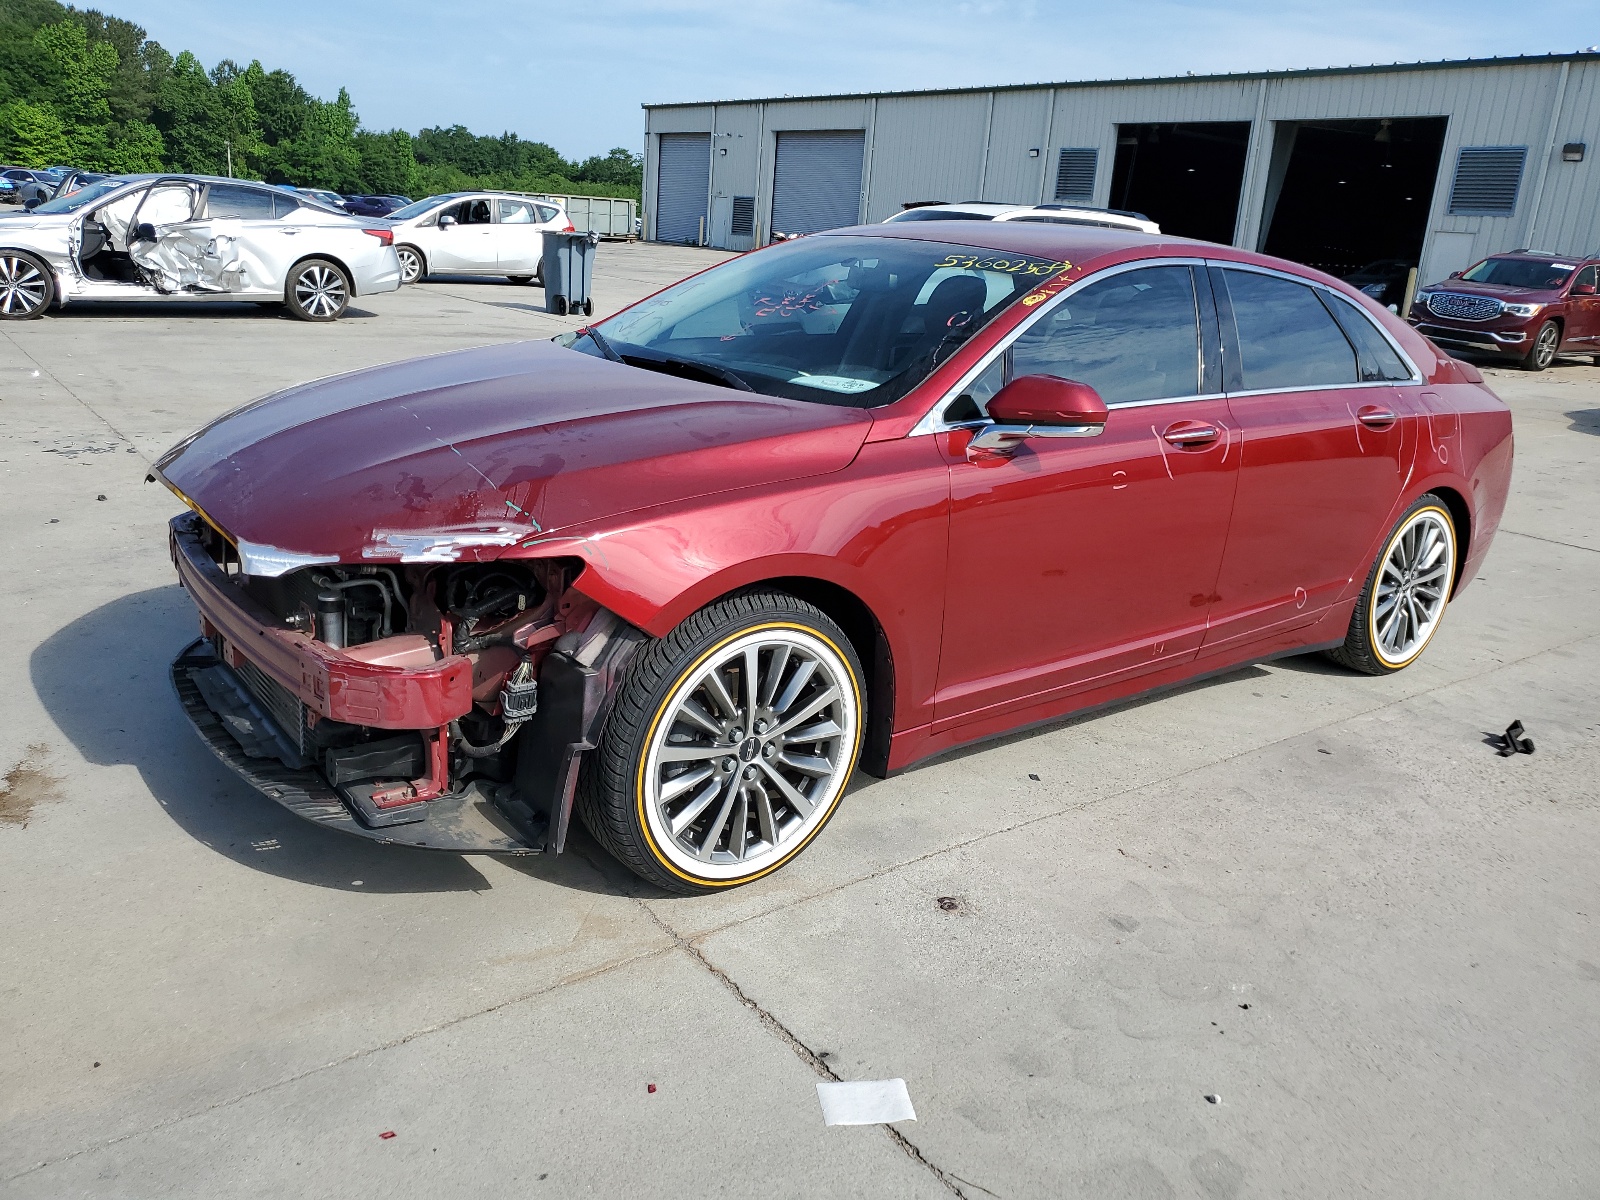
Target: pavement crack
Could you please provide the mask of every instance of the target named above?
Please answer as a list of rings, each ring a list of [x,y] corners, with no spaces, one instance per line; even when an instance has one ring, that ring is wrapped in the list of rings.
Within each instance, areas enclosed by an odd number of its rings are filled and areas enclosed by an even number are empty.
[[[515,1005],[550,994],[569,985],[585,981],[670,952],[674,947],[659,947],[568,975],[543,986],[482,1008],[450,1018],[383,1042],[356,1050],[321,1064],[115,1137],[80,1148],[34,1165],[0,1180],[8,1183],[90,1153],[169,1128],[195,1118],[231,1107],[256,1096],[274,1091],[334,1068],[386,1051]]]
[[[1568,542],[1544,537],[1516,530],[1507,529],[1503,525],[1498,532],[1560,546],[1567,548],[1594,553],[1600,553],[1600,548],[1583,546]]]
[[[45,376],[51,380],[112,433],[121,442],[138,454],[138,447],[134,441],[74,390],[71,386],[54,373],[48,366],[22,346],[10,332],[0,330],[14,347]],[[139,457],[144,461],[144,457],[141,453]]]
[[[636,902],[657,926],[681,949],[723,985],[743,1007],[754,1013],[763,1026],[781,1041],[823,1081],[842,1082],[836,1072],[779,1019],[754,999],[725,971],[712,962],[699,947],[684,937],[639,897]],[[971,1200],[957,1184],[957,1178],[935,1164],[905,1134],[885,1123],[881,1128],[902,1152],[926,1169],[951,1193],[962,1200]],[[997,1195],[968,1181],[959,1180],[990,1195]]]

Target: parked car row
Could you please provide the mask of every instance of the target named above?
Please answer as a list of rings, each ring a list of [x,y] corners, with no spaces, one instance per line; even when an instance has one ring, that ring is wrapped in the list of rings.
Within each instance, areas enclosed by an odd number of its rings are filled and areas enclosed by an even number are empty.
[[[331,321],[343,315],[353,297],[393,290],[401,285],[393,231],[384,223],[374,223],[306,201],[281,188],[223,178],[187,175],[149,175],[102,179],[0,219],[0,320],[39,318],[52,305],[88,301],[253,301],[284,305],[293,316],[310,321]]]

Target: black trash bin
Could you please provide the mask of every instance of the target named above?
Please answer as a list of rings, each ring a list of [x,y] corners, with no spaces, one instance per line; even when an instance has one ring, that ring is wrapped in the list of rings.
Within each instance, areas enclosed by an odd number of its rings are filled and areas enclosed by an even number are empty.
[[[593,307],[590,292],[595,250],[600,239],[598,232],[592,230],[579,232],[546,230],[543,234],[543,244],[541,265],[547,312],[563,315],[574,312],[592,317]]]

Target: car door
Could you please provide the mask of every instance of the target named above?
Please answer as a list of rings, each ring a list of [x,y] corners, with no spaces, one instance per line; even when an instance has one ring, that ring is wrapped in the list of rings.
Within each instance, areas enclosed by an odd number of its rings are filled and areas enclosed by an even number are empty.
[[[499,197],[495,202],[496,232],[496,245],[499,269],[509,275],[532,275],[537,273],[542,253],[542,230],[535,207],[530,201]]]
[[[1079,285],[1039,311],[950,411],[959,420],[962,404],[981,406],[1005,378],[1044,373],[1087,383],[1097,389],[1110,410],[1103,433],[1086,439],[1028,439],[1006,460],[967,459],[963,434],[943,434],[951,473],[951,524],[948,579],[935,722],[948,726],[1191,660],[1200,646],[1226,540],[1239,456],[1220,385],[1214,318],[1203,265],[1182,261],[1115,270]]]
[[[1242,434],[1238,492],[1205,650],[1206,655],[1309,623],[1366,578],[1368,551],[1390,521],[1409,469],[1421,412],[1420,377],[1370,318],[1337,293],[1265,268],[1212,264],[1211,274],[1218,305],[1230,417]]]
[[[1584,266],[1575,276],[1568,295],[1568,327],[1565,340],[1569,349],[1592,348],[1600,352],[1600,264],[1591,263]]]
[[[282,291],[288,265],[303,255],[298,224],[281,219],[299,208],[292,198],[267,188],[243,184],[213,183],[208,187],[204,207],[204,220],[191,226],[191,238],[196,242],[208,285],[227,292],[279,295]]]
[[[469,197],[445,208],[440,215],[440,220],[447,214],[455,219],[455,225],[437,227],[429,258],[429,269],[442,272],[493,273],[499,270],[490,197]]]

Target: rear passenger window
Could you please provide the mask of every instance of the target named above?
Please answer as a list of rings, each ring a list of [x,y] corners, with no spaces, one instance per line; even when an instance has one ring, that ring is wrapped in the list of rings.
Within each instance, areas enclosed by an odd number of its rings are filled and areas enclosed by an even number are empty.
[[[1370,318],[1351,302],[1332,293],[1320,293],[1332,309],[1350,340],[1356,347],[1360,380],[1364,382],[1407,381],[1412,378],[1411,372]]]
[[[280,218],[294,212],[300,205],[294,198],[282,193],[273,194],[274,218]]]
[[[207,218],[270,219],[274,218],[274,207],[272,194],[263,189],[231,185],[218,184],[210,186],[207,204]]]
[[[1011,377],[1046,373],[1091,385],[1108,405],[1199,395],[1200,338],[1192,272],[1186,266],[1160,266],[1122,272],[1093,283],[1068,297],[1013,344]]]
[[[1358,382],[1356,356],[1351,344],[1311,287],[1277,277],[1230,269],[1224,271],[1238,335],[1243,391],[1290,390]]]

